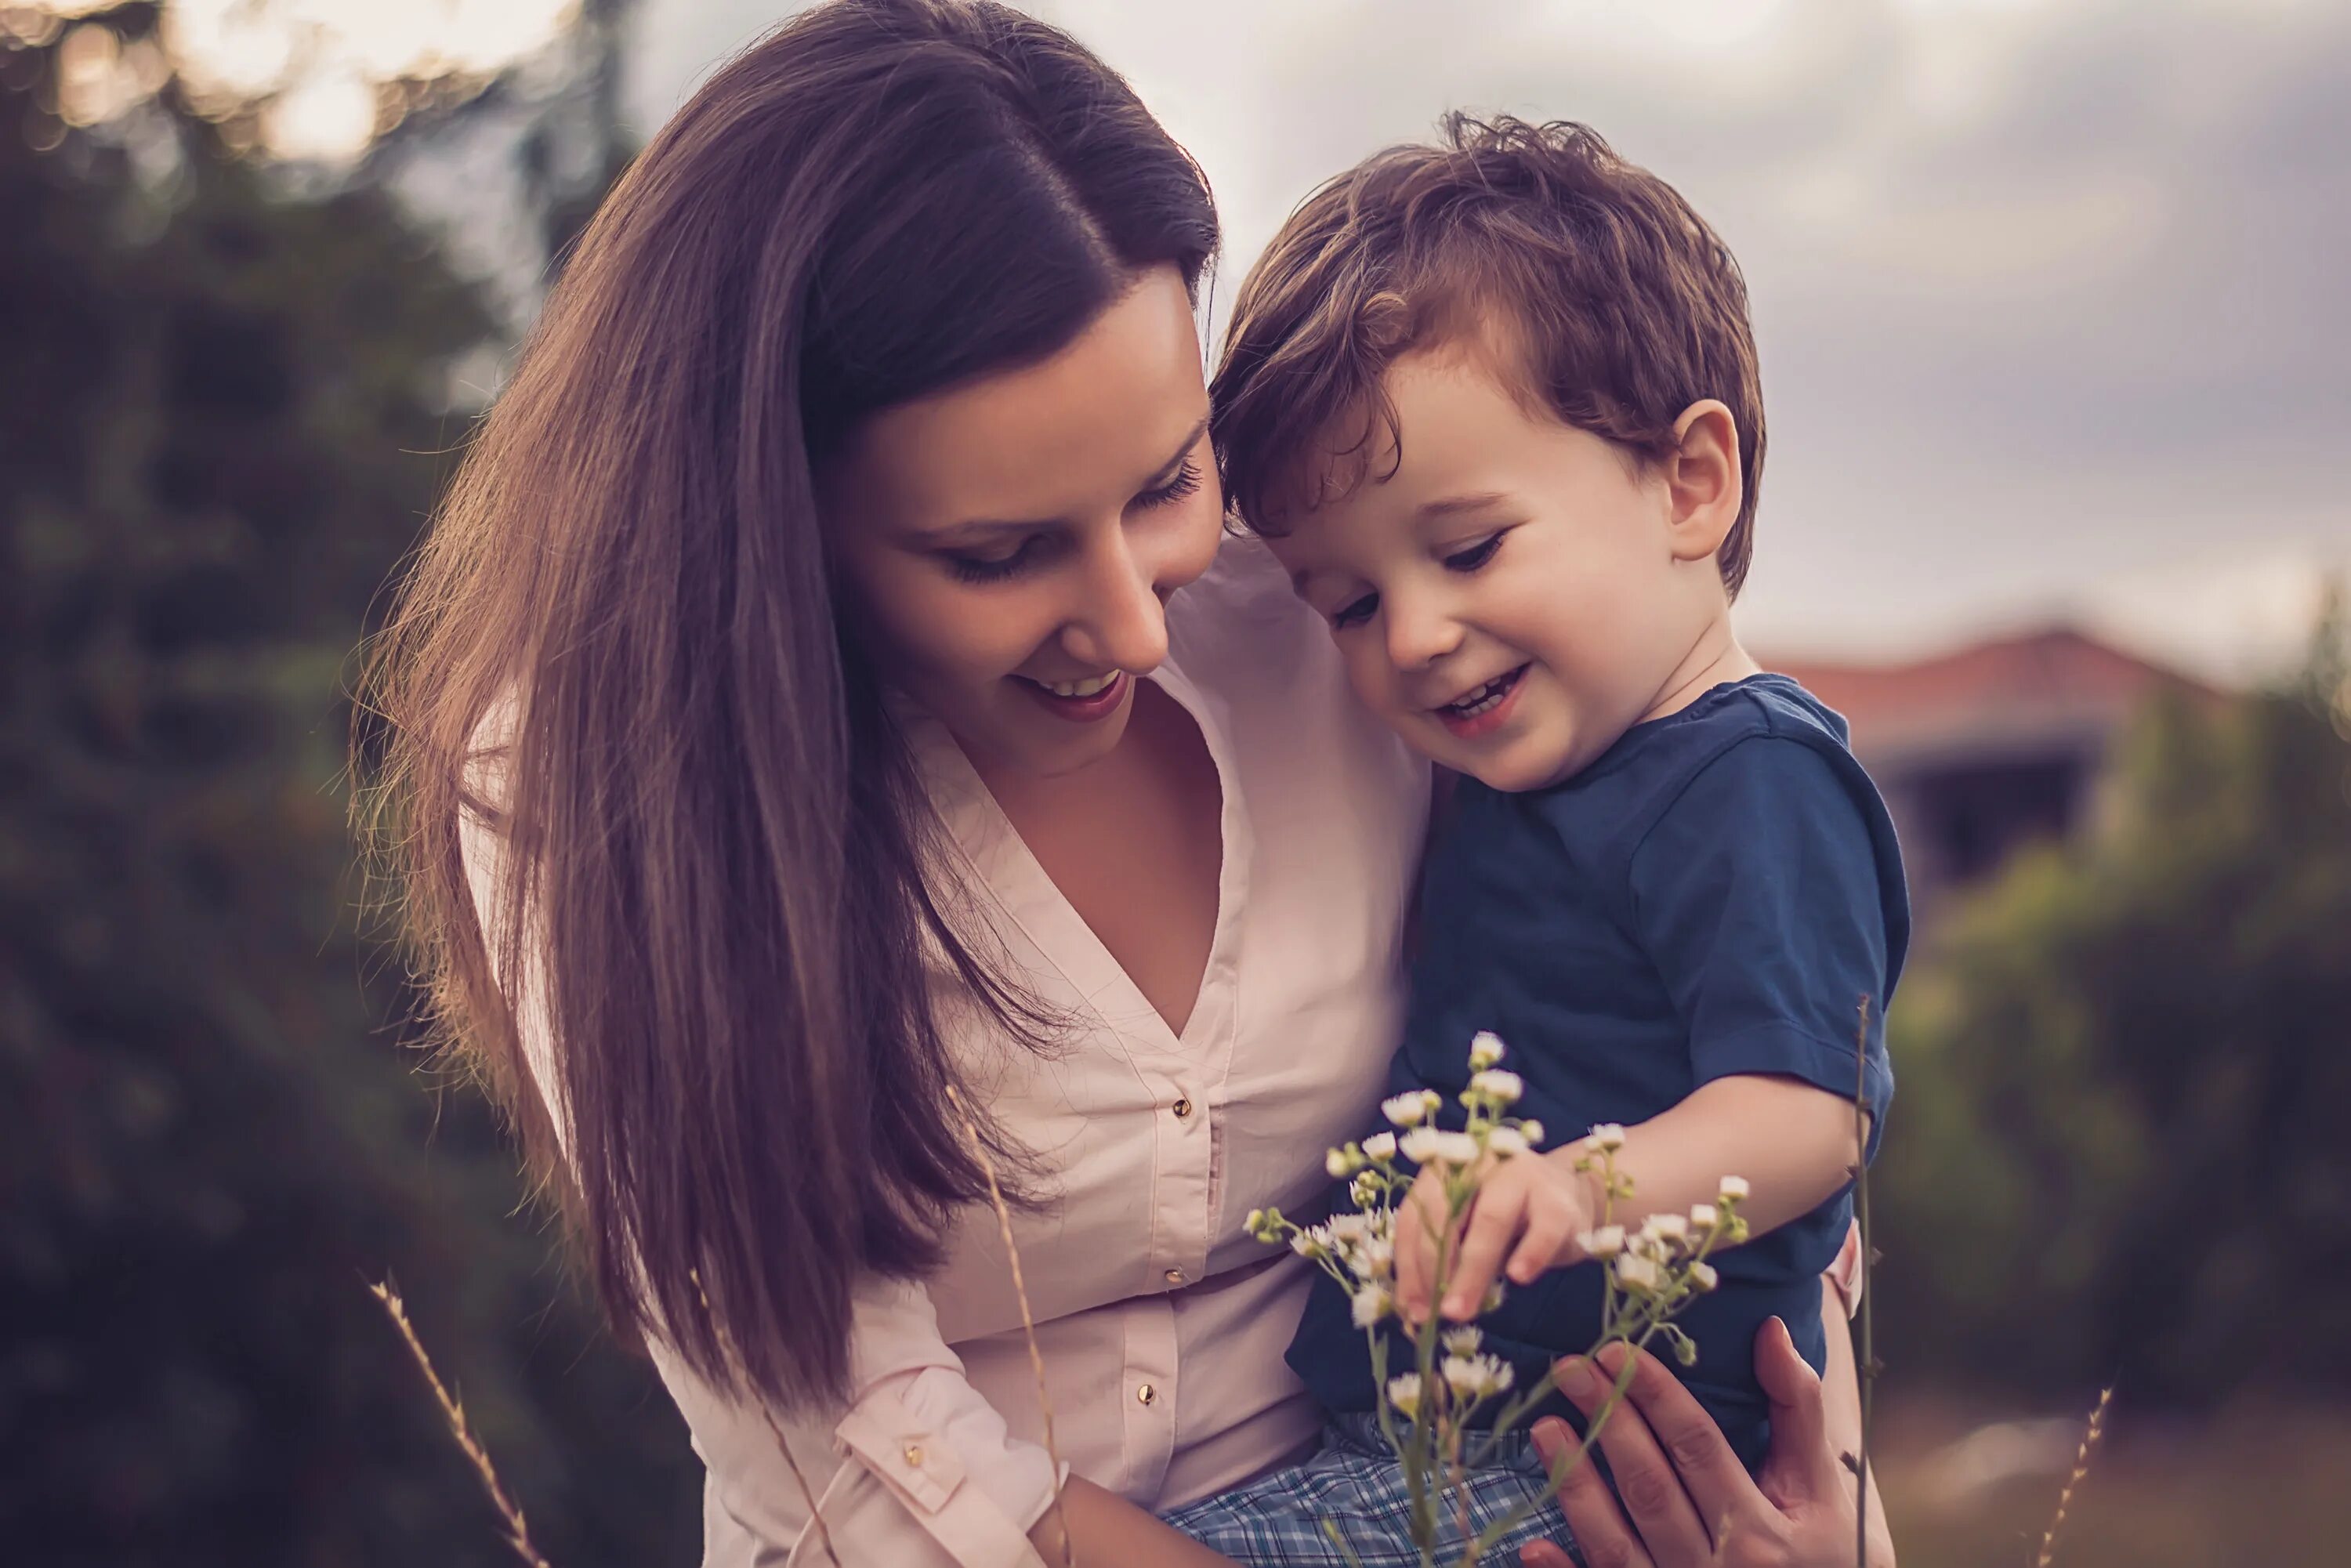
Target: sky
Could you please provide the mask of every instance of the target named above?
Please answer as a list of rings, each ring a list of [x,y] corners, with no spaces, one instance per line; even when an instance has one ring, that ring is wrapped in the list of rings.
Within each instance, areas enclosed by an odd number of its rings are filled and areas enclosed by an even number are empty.
[[[2064,620],[2211,675],[2246,676],[2292,661],[2330,577],[2351,581],[2351,0],[1029,0],[1116,68],[1208,172],[1227,229],[1223,302],[1289,209],[1314,184],[1383,145],[1426,138],[1449,107],[1582,120],[1680,188],[1739,255],[1750,281],[1771,436],[1752,574],[1738,616],[1749,642],[1770,655],[1896,658]],[[333,161],[367,144],[384,78],[501,67],[547,45],[577,0],[174,0],[165,17],[192,88],[232,98],[276,88],[261,134],[274,152]],[[639,0],[623,89],[637,131],[649,134],[718,62],[801,7],[787,0]],[[152,88],[152,62],[92,35],[68,43],[68,110],[92,120]],[[500,232],[496,214],[443,195],[479,250]],[[69,16],[102,0],[40,0],[40,11]],[[453,159],[446,178],[464,185],[476,165]]]
[[[2351,0],[1039,0],[1024,8],[1069,29],[1116,68],[1207,171],[1226,225],[1225,298],[1289,209],[1316,183],[1384,144],[1426,138],[1448,107],[1583,120],[1682,191],[1738,254],[1750,284],[1771,435],[1753,575],[1739,615],[1750,643],[1782,653],[1896,657],[2064,619],[2212,674],[2245,674],[2292,658],[2330,571],[2351,577]],[[646,0],[629,61],[628,105],[642,130],[657,126],[715,64],[797,8],[770,0]]]

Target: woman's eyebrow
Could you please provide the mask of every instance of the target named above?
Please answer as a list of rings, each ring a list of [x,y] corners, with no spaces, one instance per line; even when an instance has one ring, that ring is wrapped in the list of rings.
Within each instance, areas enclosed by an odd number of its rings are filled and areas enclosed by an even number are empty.
[[[1029,519],[979,518],[962,520],[922,532],[925,543],[959,542],[968,536],[983,539],[1005,532],[1038,532],[1068,526],[1068,518],[1059,517]],[[1142,487],[1158,487],[1171,477],[1208,429],[1209,418],[1205,413],[1186,435],[1170,457],[1158,467]]]

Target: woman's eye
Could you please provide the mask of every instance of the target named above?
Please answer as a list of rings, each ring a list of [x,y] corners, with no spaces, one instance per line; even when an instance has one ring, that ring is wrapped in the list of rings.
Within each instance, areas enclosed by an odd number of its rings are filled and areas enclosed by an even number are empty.
[[[1040,540],[1031,535],[1008,554],[989,558],[953,552],[941,557],[951,573],[960,580],[972,583],[984,583],[1000,580],[1014,576],[1033,564]]]
[[[1343,630],[1368,621],[1377,610],[1378,597],[1376,593],[1366,593],[1334,611],[1329,617],[1330,622],[1334,630]]]
[[[1459,572],[1472,572],[1480,569],[1493,558],[1504,536],[1503,532],[1499,532],[1466,549],[1443,558],[1443,564],[1449,570]]]
[[[1187,457],[1175,476],[1165,485],[1140,493],[1136,497],[1136,504],[1148,507],[1165,506],[1188,497],[1199,490],[1203,476],[1196,460]]]

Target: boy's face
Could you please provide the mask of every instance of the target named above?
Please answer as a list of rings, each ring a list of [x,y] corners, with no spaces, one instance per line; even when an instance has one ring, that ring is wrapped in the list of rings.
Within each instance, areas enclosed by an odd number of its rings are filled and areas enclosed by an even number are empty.
[[[1477,354],[1437,348],[1401,357],[1384,377],[1403,451],[1397,467],[1394,448],[1371,452],[1366,478],[1344,497],[1301,515],[1287,536],[1269,541],[1304,598],[1327,620],[1358,695],[1425,756],[1502,790],[1536,789],[1573,777],[1637,722],[1679,705],[1677,689],[1723,630],[1726,598],[1711,550],[1696,556],[1684,498],[1667,472],[1649,470],[1602,438],[1524,409]]]

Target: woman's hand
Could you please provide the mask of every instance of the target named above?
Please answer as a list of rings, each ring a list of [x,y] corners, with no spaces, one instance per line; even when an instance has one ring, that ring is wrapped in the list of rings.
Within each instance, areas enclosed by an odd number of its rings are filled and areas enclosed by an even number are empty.
[[[1844,1568],[1855,1561],[1857,1503],[1855,1479],[1831,1444],[1823,1385],[1795,1349],[1783,1324],[1774,1318],[1759,1332],[1754,1351],[1758,1376],[1771,1402],[1772,1442],[1760,1478],[1750,1478],[1709,1416],[1660,1362],[1640,1352],[1627,1393],[1602,1430],[1600,1442],[1624,1501],[1621,1505],[1590,1463],[1575,1466],[1561,1487],[1561,1500],[1570,1531],[1589,1568]],[[1562,1363],[1560,1385],[1587,1417],[1599,1408],[1624,1365],[1624,1346],[1603,1353],[1597,1375],[1588,1363]],[[1564,1422],[1552,1417],[1537,1424],[1532,1437],[1547,1463],[1555,1465],[1580,1442]],[[1894,1547],[1872,1494],[1867,1568],[1894,1568]],[[1572,1568],[1567,1552],[1551,1542],[1524,1548],[1522,1568]]]

